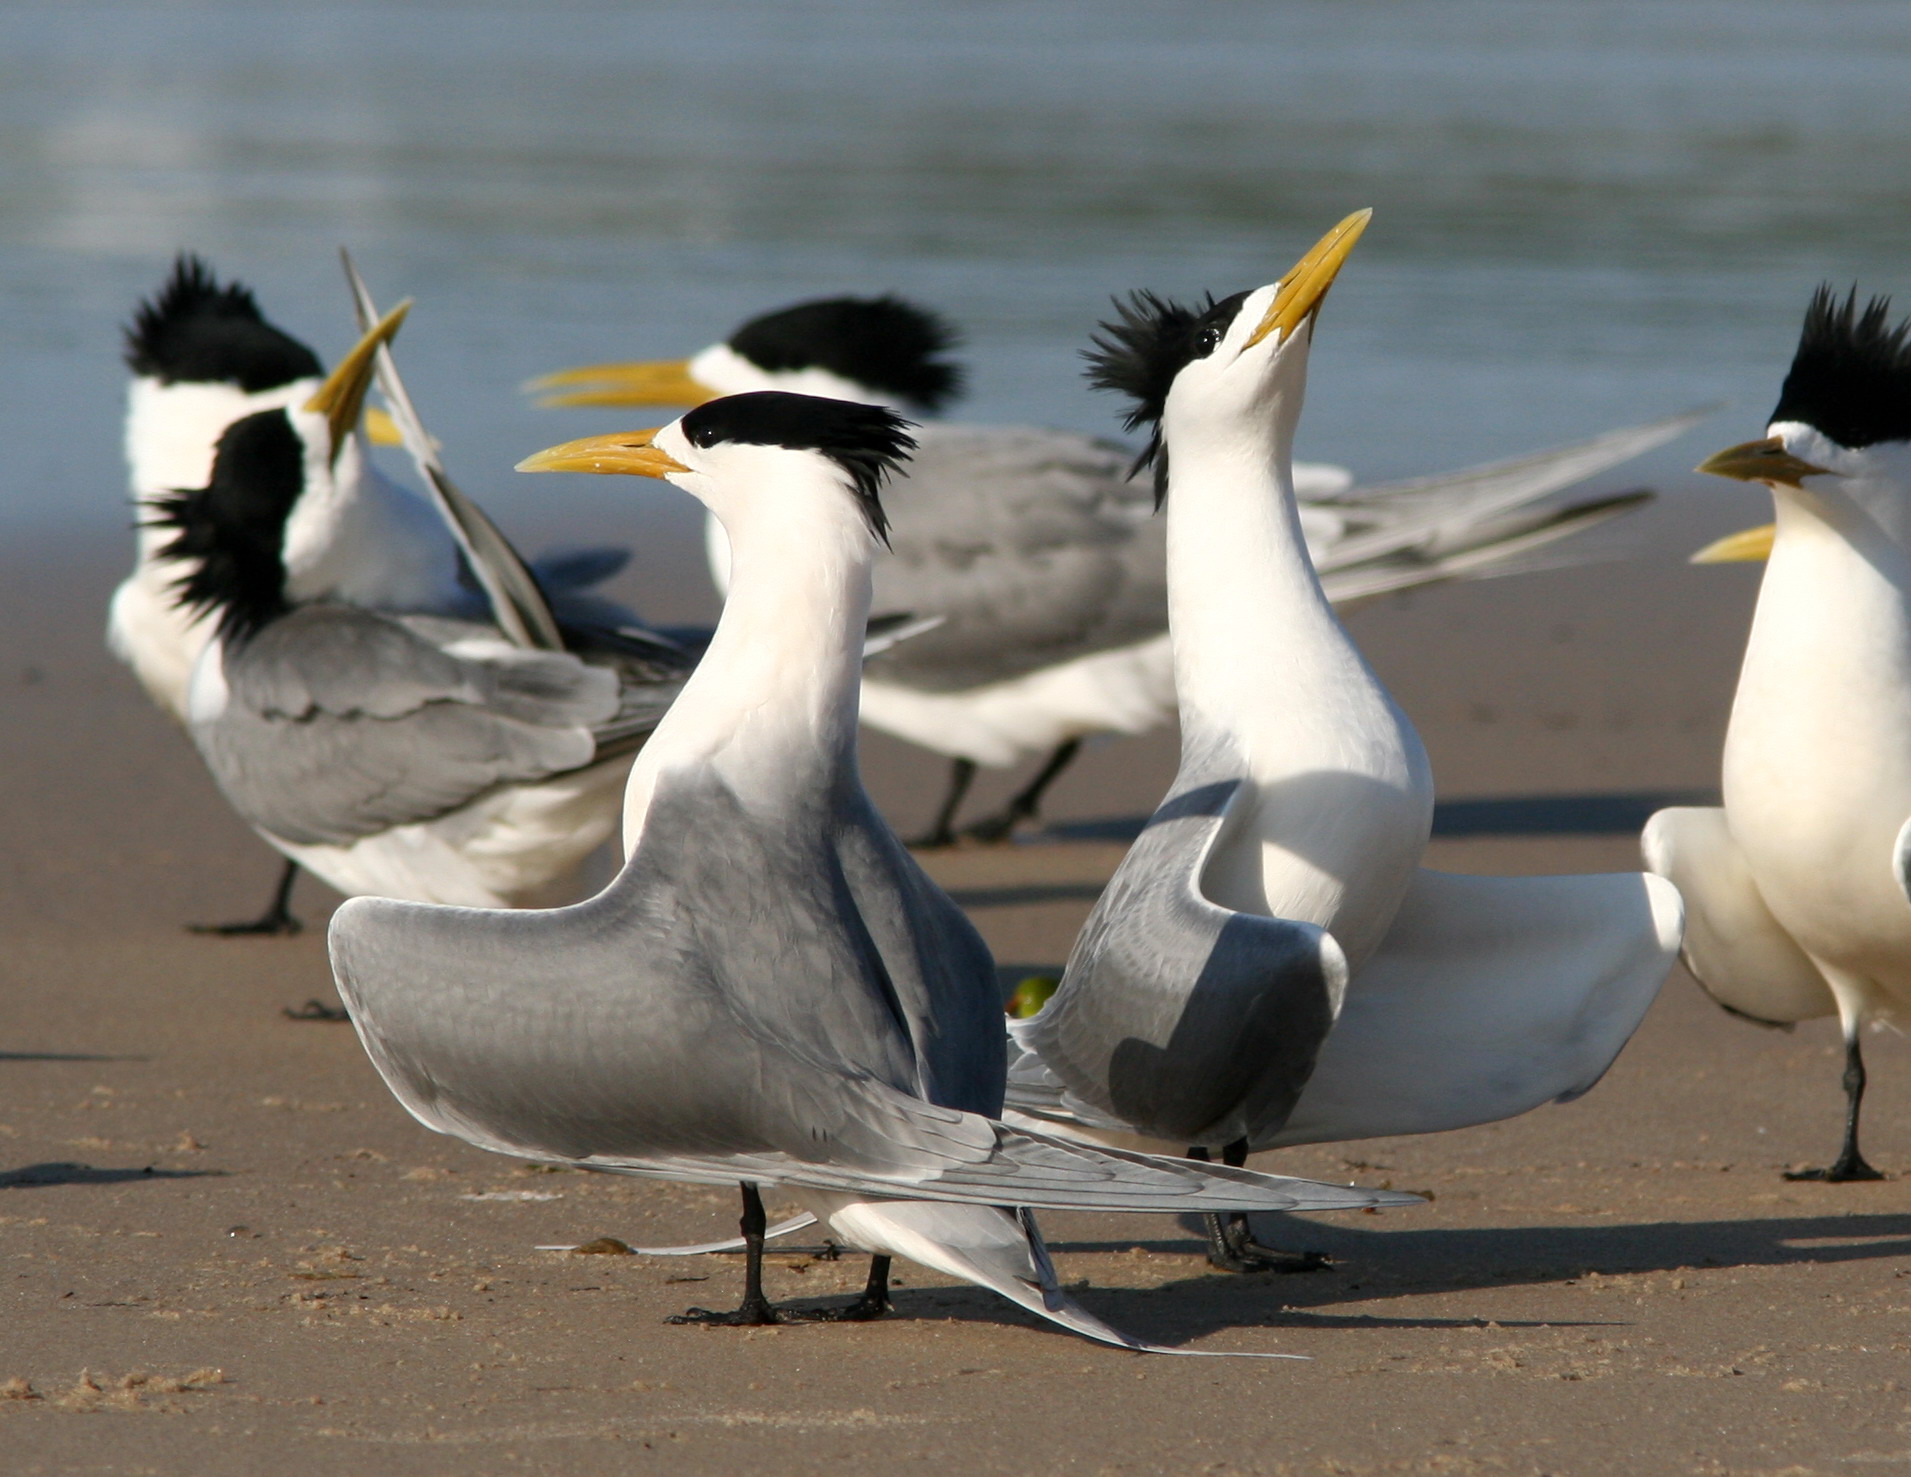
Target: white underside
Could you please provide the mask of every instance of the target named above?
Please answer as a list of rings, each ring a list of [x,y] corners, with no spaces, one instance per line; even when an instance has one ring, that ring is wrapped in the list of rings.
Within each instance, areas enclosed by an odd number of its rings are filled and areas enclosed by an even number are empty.
[[[1576,1097],[1595,1085],[1642,1020],[1677,956],[1684,914],[1678,891],[1662,877],[1636,873],[1548,877],[1482,877],[1419,870],[1380,946],[1349,981],[1342,1009],[1295,1108],[1280,1132],[1253,1145],[1257,1149],[1440,1131],[1508,1118],[1558,1099]],[[1073,1126],[1068,1136],[1150,1152],[1178,1152],[1186,1146]],[[1063,1126],[1015,1113],[1008,1121],[1051,1133]]]
[[[1900,838],[1911,811],[1911,560],[1866,511],[1845,478],[1827,476],[1818,492],[1777,489],[1778,531],[1761,589],[1724,748],[1722,810],[1682,809],[1656,815],[1643,837],[1648,863],[1685,889],[1693,917],[1686,953],[1694,973],[1721,1004],[1765,1020],[1783,1022],[1838,1012],[1847,1033],[1911,1007],[1911,909],[1900,873]],[[1844,454],[1826,444],[1804,447],[1810,459],[1833,465]]]
[[[1003,767],[1049,751],[1069,740],[1097,733],[1142,734],[1171,719],[1175,710],[1172,654],[1167,634],[1145,642],[1102,652],[983,687],[945,693],[928,692],[870,679],[863,681],[861,720],[883,731],[936,752],[990,767]]]
[[[396,827],[348,845],[298,845],[261,832],[272,845],[345,896],[375,896],[459,906],[494,908],[561,906],[588,897],[606,880],[592,857],[615,833],[624,785],[633,759],[626,755],[554,780],[501,786],[458,810],[431,821]]]

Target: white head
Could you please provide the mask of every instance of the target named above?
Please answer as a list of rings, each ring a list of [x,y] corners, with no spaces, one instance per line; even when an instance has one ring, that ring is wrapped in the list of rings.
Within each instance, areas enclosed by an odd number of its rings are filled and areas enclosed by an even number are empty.
[[[1901,545],[1911,533],[1911,320],[1891,325],[1889,299],[1875,297],[1860,311],[1855,288],[1841,302],[1827,285],[1813,295],[1790,370],[1763,439],[1728,448],[1701,464],[1700,471],[1809,495],[1830,510],[1861,511]]]
[[[664,478],[701,500],[723,524],[733,540],[780,554],[818,537],[820,530],[841,529],[867,558],[876,540],[886,538],[886,519],[878,496],[883,482],[914,448],[904,420],[884,407],[778,391],[759,391],[712,400],[663,428],[587,438],[541,452],[519,464],[519,470],[617,473]]]
[[[962,392],[963,370],[944,356],[957,344],[957,333],[941,316],[892,295],[869,298],[843,297],[813,300],[757,317],[742,325],[724,342],[710,346],[689,359],[593,365],[540,377],[525,388],[541,394],[540,404],[552,406],[699,405],[713,398],[767,390],[937,412]]]
[[[1158,501],[1166,492],[1168,459],[1174,448],[1199,444],[1203,455],[1235,455],[1264,467],[1271,459],[1285,473],[1302,404],[1314,315],[1372,215],[1363,209],[1335,226],[1281,281],[1191,308],[1142,292],[1119,304],[1120,320],[1104,325],[1088,358],[1091,384],[1130,396],[1126,428],[1154,432],[1140,464],[1155,463]]]

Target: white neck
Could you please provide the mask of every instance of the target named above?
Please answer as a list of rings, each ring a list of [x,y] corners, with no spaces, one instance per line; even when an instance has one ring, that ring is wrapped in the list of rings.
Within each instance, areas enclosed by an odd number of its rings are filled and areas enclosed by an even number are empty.
[[[635,847],[659,777],[676,768],[711,766],[746,806],[769,812],[856,776],[856,740],[862,649],[870,602],[873,540],[842,487],[825,482],[829,474],[803,467],[793,474],[825,485],[804,489],[776,486],[771,478],[752,486],[750,498],[720,512],[733,551],[730,588],[712,642],[683,690],[637,758],[626,793],[623,835],[626,853]]]
[[[1300,389],[1285,411],[1202,422],[1198,410],[1185,430],[1171,395],[1165,426],[1170,454],[1167,543],[1170,620],[1186,753],[1196,754],[1205,740],[1224,739],[1246,759],[1245,788],[1201,883],[1210,899],[1234,909],[1311,921],[1331,930],[1356,965],[1382,937],[1427,840],[1433,787],[1421,741],[1340,624],[1311,564],[1295,504],[1287,450]]]
[[[1761,586],[1727,735],[1724,773],[1729,797],[1765,790],[1778,781],[1797,789],[1800,751],[1816,754],[1827,767],[1884,778],[1879,766],[1896,771],[1904,765],[1885,756],[1901,748],[1911,713],[1911,559],[1865,507],[1833,488],[1820,492],[1780,486],[1775,490],[1776,536]]]

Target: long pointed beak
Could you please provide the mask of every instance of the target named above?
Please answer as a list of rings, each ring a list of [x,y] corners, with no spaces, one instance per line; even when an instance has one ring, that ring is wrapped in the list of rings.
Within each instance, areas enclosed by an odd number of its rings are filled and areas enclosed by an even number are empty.
[[[1766,524],[1733,533],[1708,544],[1690,556],[1688,562],[1692,564],[1709,564],[1733,562],[1763,562],[1770,557],[1775,535],[1775,524]]]
[[[1800,487],[1805,476],[1829,474],[1829,470],[1804,461],[1786,452],[1781,438],[1775,436],[1733,446],[1711,456],[1696,468],[1697,472],[1743,481]]]
[[[377,351],[394,337],[412,307],[412,300],[407,297],[373,326],[338,364],[305,406],[305,410],[326,414],[331,436],[330,459],[335,463],[346,440],[357,427],[375,371]]]
[[[717,391],[692,377],[687,360],[596,364],[560,371],[528,381],[522,389],[538,396],[539,407],[581,406],[696,406],[717,397]]]
[[[1345,261],[1374,214],[1370,208],[1352,213],[1324,236],[1280,282],[1274,301],[1245,347],[1253,347],[1277,331],[1285,343],[1319,307]]]
[[[652,443],[661,427],[635,431],[582,438],[536,453],[517,464],[516,470],[523,472],[575,472],[634,475],[661,478],[675,472],[687,472],[691,470]]]

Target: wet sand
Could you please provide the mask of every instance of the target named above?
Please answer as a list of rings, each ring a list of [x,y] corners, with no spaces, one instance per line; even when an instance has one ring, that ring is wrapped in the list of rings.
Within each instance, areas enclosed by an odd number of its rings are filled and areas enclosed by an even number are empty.
[[[1044,1216],[1061,1269],[1088,1308],[1146,1338],[1208,1350],[1282,1350],[1311,1362],[1146,1358],[1075,1341],[985,1293],[900,1265],[895,1315],[879,1324],[742,1331],[666,1327],[669,1312],[734,1301],[740,1263],[539,1253],[539,1242],[701,1240],[733,1225],[734,1197],[710,1190],[532,1170],[425,1132],[383,1090],[347,1027],[288,1021],[280,1008],[331,994],[322,941],[329,896],[302,883],[297,940],[188,937],[180,922],[245,914],[264,900],[273,860],[223,808],[187,746],[100,648],[97,633],[119,551],[16,552],[0,563],[0,781],[5,829],[0,1065],[0,1447],[8,1473],[892,1472],[933,1464],[949,1473],[1832,1473],[1911,1463],[1911,1179],[1911,1052],[1898,1036],[1873,1037],[1867,1152],[1894,1177],[1877,1185],[1788,1184],[1779,1172],[1831,1156],[1841,1115],[1836,1032],[1824,1021],[1782,1035],[1726,1018],[1679,972],[1607,1080],[1585,1099],[1477,1130],[1267,1155],[1264,1167],[1430,1192],[1414,1212],[1265,1220],[1262,1239],[1333,1254],[1323,1274],[1233,1277],[1207,1269],[1194,1228],[1162,1217]],[[1449,805],[1429,862],[1455,870],[1559,873],[1633,866],[1626,816],[1659,795],[1710,788],[1753,580],[1748,571],[1688,571],[1663,559],[1423,593],[1358,613],[1354,630],[1426,733],[1445,796],[1500,804]],[[1009,974],[1056,966],[1122,848],[1106,818],[1142,814],[1172,771],[1172,742],[1161,736],[1098,746],[1056,790],[1057,839],[935,857],[930,868],[972,912]],[[905,830],[926,819],[941,764],[870,739],[871,787]],[[864,1265],[797,1250],[772,1257],[771,1295],[799,1300],[854,1292]],[[1758,514],[1755,500],[1715,499],[1656,514],[1641,532],[1688,542]]]

